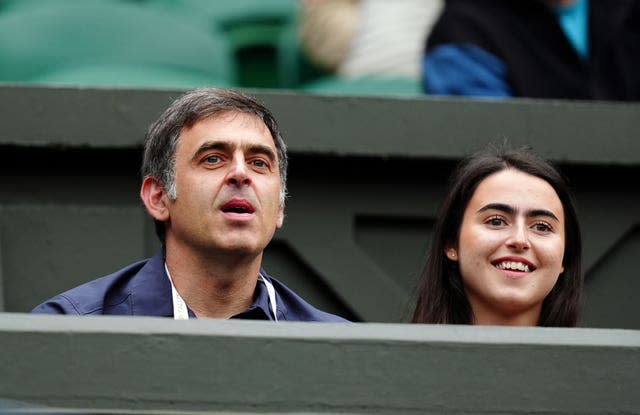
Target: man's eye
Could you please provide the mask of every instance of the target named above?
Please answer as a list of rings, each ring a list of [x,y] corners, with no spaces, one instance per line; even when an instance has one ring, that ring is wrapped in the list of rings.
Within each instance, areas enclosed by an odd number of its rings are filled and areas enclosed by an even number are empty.
[[[204,160],[206,163],[213,164],[220,162],[220,158],[219,156],[211,155],[209,156],[207,156]]]
[[[260,159],[255,159],[257,160],[253,160],[252,163],[254,166],[262,168],[267,167],[268,167],[268,165],[265,161]]]

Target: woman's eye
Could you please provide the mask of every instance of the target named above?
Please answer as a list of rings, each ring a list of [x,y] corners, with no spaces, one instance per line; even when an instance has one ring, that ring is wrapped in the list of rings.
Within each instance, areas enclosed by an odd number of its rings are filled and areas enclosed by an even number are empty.
[[[543,222],[539,222],[534,224],[534,229],[539,232],[548,232],[552,231],[552,227],[548,224]]]
[[[499,217],[495,216],[497,217],[492,217],[488,219],[485,223],[492,226],[501,226],[506,223],[505,222],[503,218]]]

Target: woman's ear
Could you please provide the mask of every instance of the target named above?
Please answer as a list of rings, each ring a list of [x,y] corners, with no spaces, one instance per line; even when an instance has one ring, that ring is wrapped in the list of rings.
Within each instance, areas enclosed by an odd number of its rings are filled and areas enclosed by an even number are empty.
[[[445,254],[449,260],[454,261],[458,261],[457,249],[453,248],[450,247],[445,249]]]
[[[155,177],[145,177],[141,186],[140,192],[140,196],[149,214],[156,220],[163,222],[169,220],[168,198],[164,189],[164,186]]]

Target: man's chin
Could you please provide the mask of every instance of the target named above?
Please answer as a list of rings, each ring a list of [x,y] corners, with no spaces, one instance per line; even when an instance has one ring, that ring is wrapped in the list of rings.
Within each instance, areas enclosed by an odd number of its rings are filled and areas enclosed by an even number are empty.
[[[259,244],[255,241],[247,241],[239,240],[237,241],[226,241],[223,245],[216,248],[216,251],[223,253],[230,256],[239,257],[253,257],[261,254],[264,248],[265,247]]]

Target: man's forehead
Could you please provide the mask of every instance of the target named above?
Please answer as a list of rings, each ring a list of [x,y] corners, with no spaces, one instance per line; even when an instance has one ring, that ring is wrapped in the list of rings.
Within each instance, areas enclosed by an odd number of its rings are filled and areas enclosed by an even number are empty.
[[[255,113],[236,110],[224,110],[203,116],[190,123],[185,123],[181,130],[180,135],[203,125],[203,124],[218,125],[222,126],[226,123],[237,123],[240,127],[245,126],[251,129],[257,128],[262,129],[270,136],[275,145],[275,139],[271,131],[261,117]]]
[[[233,109],[227,109],[223,110],[215,111],[203,115],[195,119],[189,123],[185,123],[184,128],[192,128],[197,124],[209,121],[231,122],[238,119],[245,123],[250,123],[254,122],[259,124],[268,129],[261,116],[253,112]]]
[[[239,111],[225,111],[202,118],[191,125],[183,127],[178,146],[189,152],[196,151],[203,146],[233,149],[239,148],[250,149],[258,146],[271,148],[276,151],[276,143],[269,129],[259,116],[252,113],[247,113]]]

